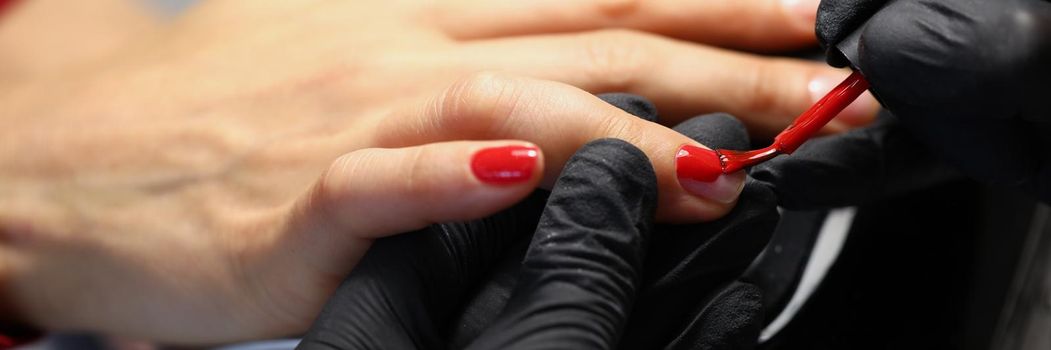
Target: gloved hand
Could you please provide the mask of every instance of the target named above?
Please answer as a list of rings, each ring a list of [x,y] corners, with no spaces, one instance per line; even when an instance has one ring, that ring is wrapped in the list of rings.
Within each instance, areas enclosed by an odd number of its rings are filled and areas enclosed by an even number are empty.
[[[940,156],[973,177],[995,183],[1017,186],[1035,192],[1045,201],[1051,201],[1051,105],[1044,100],[1050,93],[1051,63],[1051,2],[1040,0],[823,0],[819,8],[816,28],[819,39],[830,52],[829,61],[835,65],[850,64],[868,79],[876,97],[928,146]],[[849,48],[852,40],[857,40],[857,51],[839,55],[836,46]],[[859,29],[857,37],[849,35]]]
[[[896,117],[883,110],[872,125],[839,134],[820,137],[809,140],[790,155],[782,155],[749,169],[750,176],[775,192],[781,207],[797,210],[828,209],[863,204],[871,201],[900,195],[961,177],[958,172],[930,153],[911,133],[907,132]]]
[[[426,229],[378,240],[332,297],[298,348],[305,349],[361,349],[446,348],[450,322],[460,313],[464,299],[503,256],[509,246],[535,230],[508,301],[480,335],[470,340],[468,348],[612,348],[620,337],[640,283],[642,263],[656,204],[656,178],[647,156],[623,140],[603,139],[585,145],[569,160],[545,204],[541,193],[506,211],[489,218],[466,223],[432,225]]]
[[[755,181],[747,181],[735,208],[725,217],[712,222],[689,225],[657,225],[652,236],[641,289],[619,346],[624,349],[747,349],[755,346],[762,323],[760,308],[761,291],[753,284],[736,280],[766,244],[778,218],[773,193],[765,186]],[[492,321],[507,302],[511,289],[519,275],[517,268],[522,253],[511,253],[496,269],[493,275],[470,299],[453,332],[453,349],[469,343]],[[721,114],[694,118],[677,126],[675,130],[710,147],[744,149],[749,146],[748,136],[742,124],[732,117]],[[600,97],[625,111],[651,121],[657,122],[657,112],[649,102],[637,96],[622,94],[607,94]]]

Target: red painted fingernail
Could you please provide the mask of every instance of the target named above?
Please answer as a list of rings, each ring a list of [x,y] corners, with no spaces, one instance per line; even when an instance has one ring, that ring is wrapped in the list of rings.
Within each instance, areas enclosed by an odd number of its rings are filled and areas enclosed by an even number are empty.
[[[684,145],[679,150],[676,156],[676,169],[678,177],[696,181],[709,182],[715,181],[722,173],[721,163],[718,156],[715,151],[690,145]]]
[[[743,176],[735,174],[724,175],[719,157],[715,151],[690,145],[684,145],[679,150],[676,156],[676,166],[677,176],[681,187],[690,194],[723,203],[731,203],[738,197],[743,187]]]
[[[531,179],[540,153],[536,147],[515,145],[486,148],[479,151],[472,157],[471,168],[476,177],[482,182],[499,185],[520,183]]]

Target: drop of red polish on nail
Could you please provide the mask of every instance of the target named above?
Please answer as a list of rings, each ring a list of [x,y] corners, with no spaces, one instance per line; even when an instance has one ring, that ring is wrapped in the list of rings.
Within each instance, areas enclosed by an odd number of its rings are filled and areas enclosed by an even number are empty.
[[[714,182],[723,172],[722,164],[719,155],[713,150],[703,148],[690,145],[684,145],[679,150],[676,156],[676,168],[678,177],[697,181],[708,182]]]

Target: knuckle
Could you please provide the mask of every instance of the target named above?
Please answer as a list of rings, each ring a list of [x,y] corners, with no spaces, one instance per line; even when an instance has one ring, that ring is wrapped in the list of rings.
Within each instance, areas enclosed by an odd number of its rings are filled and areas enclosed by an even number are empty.
[[[443,92],[435,102],[433,115],[437,116],[428,127],[432,127],[441,130],[455,130],[458,137],[479,137],[492,134],[496,130],[500,130],[504,120],[508,119],[516,110],[523,90],[520,81],[511,77],[489,72],[483,72],[474,74],[458,81]]]
[[[776,62],[762,62],[752,65],[751,74],[747,81],[751,88],[744,90],[750,93],[746,100],[746,107],[749,111],[759,113],[769,113],[783,111],[792,106],[791,97],[797,96],[791,93],[792,89],[783,89],[787,83],[784,74],[781,74],[787,67]],[[807,85],[801,85],[805,88]],[[805,98],[800,100],[805,101]]]
[[[409,152],[400,159],[402,163],[398,165],[397,169],[404,169],[406,176],[401,184],[394,190],[399,198],[414,198],[427,203],[433,187],[430,165],[426,160],[434,158],[433,150],[429,147],[415,147],[406,151]]]
[[[595,138],[611,137],[623,140],[632,144],[639,144],[639,140],[645,132],[640,123],[640,119],[632,118],[626,118],[616,115],[612,115],[604,118],[599,121],[599,127],[596,129],[601,131]]]
[[[763,64],[755,65],[751,72],[749,83],[750,89],[747,89],[750,93],[747,106],[750,111],[761,112],[769,110],[775,103],[775,97],[768,85],[770,78],[770,70],[767,65]]]
[[[311,195],[312,206],[330,207],[333,203],[356,197],[360,189],[358,185],[362,174],[371,168],[376,159],[380,158],[379,149],[360,149],[341,156],[331,163],[329,167],[322,173],[321,178]]]
[[[625,90],[636,82],[641,72],[650,66],[652,59],[651,51],[653,48],[651,44],[655,39],[651,36],[630,30],[608,30],[584,34],[584,43],[581,47],[582,52],[584,73],[589,80],[599,83],[604,90]]]
[[[640,10],[643,2],[642,0],[593,0],[591,4],[594,12],[600,14],[606,18],[615,20],[627,17],[636,13]]]

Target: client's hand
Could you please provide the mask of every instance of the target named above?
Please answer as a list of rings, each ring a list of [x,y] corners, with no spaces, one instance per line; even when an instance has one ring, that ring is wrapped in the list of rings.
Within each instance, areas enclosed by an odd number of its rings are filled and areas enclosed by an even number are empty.
[[[100,331],[181,343],[217,342],[294,333],[303,330],[374,237],[420,228],[430,223],[484,217],[517,202],[538,183],[551,185],[569,156],[590,140],[612,136],[628,140],[649,156],[660,192],[657,219],[680,222],[717,219],[731,209],[743,184],[741,173],[686,190],[677,181],[673,160],[679,146],[693,141],[657,124],[642,121],[608,105],[588,93],[615,89],[647,94],[670,112],[669,124],[698,112],[727,109],[770,134],[811,103],[811,88],[839,80],[844,73],[815,64],[736,53],[662,37],[644,31],[701,42],[759,50],[785,49],[811,43],[810,22],[768,2],[715,3],[543,2],[430,3],[375,1],[344,2],[226,1],[205,3],[162,32],[106,61],[3,87],[0,97],[0,273],[1,288],[32,323],[48,328]],[[471,157],[484,148],[533,143],[540,149],[531,172],[512,185],[488,185],[471,170]],[[570,84],[475,72],[482,70],[501,70]],[[869,110],[860,107],[848,120],[865,121]],[[505,140],[447,143],[458,140]]]
[[[484,75],[459,83],[433,100],[392,113],[364,135],[348,130],[327,137],[328,130],[313,130],[316,138],[304,139],[294,131],[260,144],[243,144],[237,128],[208,129],[196,122],[157,129],[137,119],[120,124],[112,120],[68,121],[78,127],[28,128],[19,140],[46,139],[32,160],[7,151],[3,170],[5,195],[0,201],[4,266],[9,274],[7,290],[29,320],[48,328],[106,331],[176,342],[209,342],[283,334],[303,329],[335,286],[354,265],[373,238],[423,227],[431,223],[482,217],[512,205],[532,190],[545,174],[555,177],[570,153],[592,139],[615,135],[629,139],[650,155],[666,207],[695,220],[713,219],[731,208],[743,184],[740,172],[683,192],[676,177],[674,159],[678,146],[696,142],[657,124],[643,121],[575,88],[556,83]],[[334,161],[312,187],[293,183],[322,172],[311,167],[331,151],[362,145],[406,148],[365,148],[350,152]],[[446,140],[486,138],[533,140],[540,148],[523,141],[438,142]],[[510,145],[534,147],[516,152],[486,149]],[[171,148],[188,138],[194,143]]]

